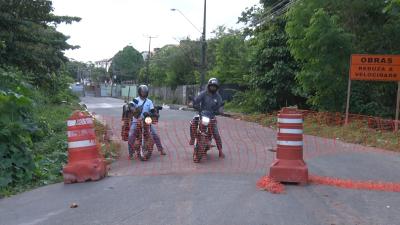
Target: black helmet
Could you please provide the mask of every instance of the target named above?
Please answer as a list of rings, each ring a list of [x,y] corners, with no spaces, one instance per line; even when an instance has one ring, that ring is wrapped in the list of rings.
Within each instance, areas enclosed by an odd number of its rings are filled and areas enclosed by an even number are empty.
[[[209,92],[213,93],[217,92],[217,91],[219,88],[219,81],[215,78],[210,78],[207,85],[207,88]],[[214,90],[210,89],[211,86],[215,86],[216,88]]]
[[[138,95],[143,98],[147,98],[148,96],[149,90],[147,86],[148,85],[140,85],[138,88]],[[143,92],[143,96],[142,94]]]

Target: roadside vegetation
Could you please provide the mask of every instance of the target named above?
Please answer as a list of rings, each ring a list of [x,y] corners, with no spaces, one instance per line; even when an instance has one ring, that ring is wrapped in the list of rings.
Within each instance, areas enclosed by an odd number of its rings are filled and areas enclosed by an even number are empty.
[[[69,92],[67,85],[54,92],[45,91],[24,80],[25,73],[15,69],[0,69],[0,75],[2,79],[0,95],[0,178],[0,196],[5,196],[19,192],[30,188],[61,181],[61,175],[62,165],[66,163],[67,153],[66,121],[73,110],[79,109],[78,98]]]
[[[66,59],[63,54],[64,50],[77,48],[66,43],[68,37],[56,31],[55,26],[60,23],[69,23],[80,20],[79,18],[53,15],[51,1],[1,1],[0,6],[0,106],[0,198],[35,187],[60,181],[62,177],[60,172],[67,159],[66,121],[73,110],[80,109],[78,98],[69,91],[69,84],[75,82],[65,68]]]

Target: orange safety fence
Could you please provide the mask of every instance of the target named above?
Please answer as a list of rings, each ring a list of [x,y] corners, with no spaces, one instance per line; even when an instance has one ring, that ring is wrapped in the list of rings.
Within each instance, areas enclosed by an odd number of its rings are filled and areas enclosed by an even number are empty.
[[[384,131],[390,131],[395,132],[395,128],[396,120],[388,119],[378,117],[356,114],[349,114],[349,123],[355,123],[364,124],[368,126],[368,128]],[[305,118],[314,120],[319,124],[340,126],[345,124],[345,114],[337,112],[320,112],[309,110],[300,110],[303,114]],[[400,129],[400,121],[397,121],[397,123]]]

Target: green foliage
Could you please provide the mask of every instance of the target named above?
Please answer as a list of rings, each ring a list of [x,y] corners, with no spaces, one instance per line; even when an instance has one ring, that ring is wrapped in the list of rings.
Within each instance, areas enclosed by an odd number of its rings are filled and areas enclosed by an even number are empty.
[[[295,72],[299,69],[299,65],[294,59],[290,52],[287,42],[287,36],[284,29],[285,27],[285,21],[283,18],[279,18],[263,28],[256,31],[252,43],[255,49],[256,49],[254,55],[252,55],[252,68],[248,80],[251,87],[262,90],[265,93],[259,97],[263,99],[258,106],[263,111],[270,111],[277,110],[283,107],[294,105],[303,106],[305,100],[299,95],[297,85],[295,81]]]
[[[30,71],[34,72],[32,77],[35,84],[42,85],[47,83],[47,79],[46,74],[56,72],[62,67],[63,63],[67,60],[62,51],[75,48],[77,46],[71,46],[65,41],[69,38],[56,30],[55,25],[62,23],[70,23],[81,19],[74,17],[56,16],[52,14],[52,5],[51,1],[41,0],[37,1],[23,0],[18,1],[0,1],[0,41],[1,45],[0,56],[0,65],[5,65],[16,66],[25,71]]]
[[[305,98],[301,96],[298,86],[295,80],[295,75],[300,67],[299,63],[295,60],[291,53],[287,42],[288,38],[285,29],[286,22],[285,17],[280,17],[270,20],[270,15],[267,13],[271,5],[278,1],[263,1],[264,8],[253,7],[244,12],[239,20],[247,24],[248,28],[245,32],[250,39],[247,44],[249,61],[248,74],[243,79],[248,88],[248,90],[235,96],[234,103],[238,106],[245,112],[263,112],[277,110],[286,106],[297,105],[304,108]]]
[[[154,56],[151,57],[149,68],[150,72],[150,76],[149,80],[151,84],[158,86],[164,85],[166,84],[171,87],[175,88],[179,85],[194,84],[200,75],[196,69],[196,65],[198,65],[198,60],[200,51],[198,47],[200,46],[197,42],[189,40],[182,40],[179,46],[171,45],[167,45],[162,48],[156,52]],[[144,68],[141,72],[141,81],[145,80],[146,71]]]
[[[90,77],[92,82],[104,83],[104,81],[110,79],[110,77],[105,68],[99,68],[92,66],[90,68]],[[118,80],[118,77],[117,78]]]
[[[166,82],[170,87],[175,88],[179,85],[189,84],[193,84],[195,81],[195,69],[193,64],[194,58],[193,51],[190,50],[190,43],[186,43],[186,47],[184,43],[183,46],[178,48],[171,59],[167,69],[167,77]]]
[[[67,139],[65,122],[70,115],[73,107],[66,105],[43,105],[35,108],[33,114],[39,131],[33,137],[33,148],[34,150],[33,159],[35,163],[35,167],[33,181],[34,182],[40,185],[56,182],[60,181],[62,167],[67,161]],[[50,115],[49,112],[53,112]]]
[[[156,52],[151,58],[149,66],[150,77],[149,78],[150,83],[156,86],[160,86],[165,85],[166,80],[167,76],[167,70],[170,63],[171,58],[174,56],[177,47],[173,45],[166,45]],[[141,81],[145,81],[146,73],[146,68],[143,68],[140,73],[140,79]]]
[[[131,80],[138,81],[139,77],[139,73],[141,69],[144,65],[144,60],[142,54],[135,49],[131,46],[126,46],[123,50],[118,52],[114,57],[111,66],[111,70],[122,80]]]
[[[85,63],[77,61],[69,61],[65,63],[64,69],[67,75],[76,81],[80,81],[80,79],[84,78],[86,74],[88,69],[89,69],[89,65]]]
[[[400,6],[400,0],[391,0],[388,5],[384,8],[384,13],[387,13],[393,16],[397,17],[397,19],[399,18]]]
[[[251,92],[239,94],[235,101],[256,110],[268,111],[278,109],[287,105],[298,105],[303,108],[308,106],[304,104],[305,98],[310,106],[317,110],[344,111],[348,78],[350,55],[358,53],[379,54],[400,54],[400,45],[396,44],[400,39],[400,0],[381,1],[377,0],[366,1],[362,0],[349,1],[339,0],[320,0],[298,1],[290,6],[289,12],[279,16],[273,14],[283,8],[290,1],[268,0],[262,0],[260,6],[254,6],[244,11],[238,21],[247,25],[243,32],[247,36],[250,65],[248,75],[243,78]],[[353,81],[352,86],[350,112],[379,116],[390,117],[394,115],[396,88],[396,84],[388,82],[375,82]],[[261,104],[256,107],[252,104]],[[263,96],[252,96],[258,94]]]
[[[238,111],[240,112],[247,113],[264,112],[268,99],[264,97],[267,95],[265,94],[267,94],[265,90],[261,89],[251,89],[244,92],[240,92],[236,93],[232,102],[229,106],[235,110],[233,111]]]
[[[249,49],[246,45],[244,37],[241,33],[233,30],[226,31],[225,27],[220,27],[216,34],[215,42],[211,45],[213,49],[213,53],[215,54],[215,61],[213,64],[212,69],[209,73],[209,77],[215,77],[219,79],[221,83],[238,84],[243,83],[243,77],[247,74],[248,70],[248,55]]]
[[[22,72],[13,68],[9,68],[5,69],[0,67],[0,76],[2,80],[0,87],[0,190],[0,195],[8,195],[20,191],[30,187],[44,184],[60,180],[60,169],[66,158],[67,147],[66,142],[66,130],[65,121],[70,114],[76,102],[76,97],[69,93],[67,85],[70,78],[64,75],[55,77],[54,89],[50,92],[35,88],[23,79],[27,76]],[[61,104],[62,100],[66,104]]]
[[[30,107],[32,107],[32,103],[30,99],[24,96],[12,92],[0,91],[0,128],[1,126],[0,135],[0,189],[1,189],[7,186],[29,181],[32,177],[32,173],[34,166],[32,158],[32,141],[30,135],[31,132],[35,131],[35,127],[31,125]]]
[[[301,7],[292,9],[287,26],[287,30],[289,37],[289,44],[293,55],[298,61],[302,62],[302,69],[298,74],[297,78],[303,91],[309,95],[308,102],[322,110],[339,111],[343,110],[346,93],[346,85],[348,70],[350,50],[351,46],[350,44],[351,36],[344,31],[338,23],[338,17],[332,17],[322,9],[314,10],[308,15],[306,9]],[[306,25],[298,24],[298,21],[303,21],[310,17]]]
[[[400,39],[399,33],[400,27],[398,0],[387,1],[373,0],[369,1],[357,0],[353,1],[311,0],[297,3],[293,6],[288,15],[288,21],[286,29],[289,36],[289,42],[291,51],[296,60],[302,63],[302,67],[296,76],[303,94],[309,97],[309,102],[315,109],[335,111],[343,111],[345,106],[347,84],[350,54],[355,53],[382,54],[398,54],[400,50],[398,43]],[[351,105],[351,112],[383,116],[390,116],[394,114],[395,92],[395,86],[391,83],[367,82],[353,81]]]
[[[56,26],[61,23],[70,23],[81,20],[75,17],[61,16],[54,15],[51,1],[43,0],[32,1],[26,0],[0,1],[0,138],[0,196],[7,195],[32,187],[50,182],[58,181],[60,177],[59,171],[66,158],[66,148],[65,121],[74,107],[77,98],[70,93],[69,86],[75,76],[71,75],[70,67],[63,65],[67,61],[63,51],[77,47],[69,45],[66,41],[68,37],[57,31]]]
[[[110,76],[109,72],[113,72],[110,70],[108,73],[105,68],[99,67],[95,67],[94,63],[88,62],[90,63],[85,63],[77,61],[68,61],[65,65],[63,69],[64,73],[69,77],[78,82],[82,82],[84,79],[88,80],[92,82],[102,83],[106,80],[110,80]]]

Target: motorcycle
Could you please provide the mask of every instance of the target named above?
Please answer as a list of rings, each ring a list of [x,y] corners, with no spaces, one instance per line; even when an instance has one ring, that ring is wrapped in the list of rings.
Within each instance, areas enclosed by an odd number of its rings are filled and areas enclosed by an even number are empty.
[[[207,153],[213,146],[211,145],[212,139],[212,125],[214,118],[215,114],[209,111],[201,111],[197,117],[197,122],[198,120],[197,126],[195,129],[195,141],[194,146],[193,159],[194,163],[199,163],[203,157],[205,157]]]
[[[145,112],[143,118],[137,120],[136,135],[135,143],[134,146],[134,150],[139,160],[143,161],[147,161],[151,158],[154,147],[154,141],[151,132],[151,125],[157,123],[159,118],[158,113],[163,108],[160,106],[156,106],[154,112],[150,113]]]

